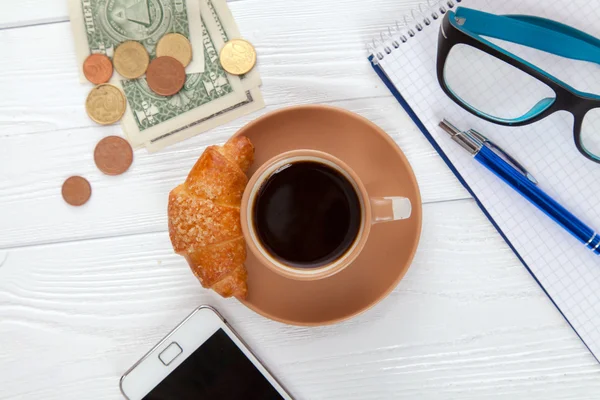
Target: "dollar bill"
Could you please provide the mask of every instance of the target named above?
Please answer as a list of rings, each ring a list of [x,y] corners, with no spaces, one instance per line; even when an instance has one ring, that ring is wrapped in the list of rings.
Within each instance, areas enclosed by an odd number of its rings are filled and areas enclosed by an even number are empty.
[[[258,68],[254,68],[250,73],[239,77],[246,92],[244,100],[208,116],[202,118],[189,125],[166,133],[146,143],[146,147],[149,152],[155,152],[200,133],[231,121],[245,115],[264,108],[265,104],[259,88],[262,82]],[[206,16],[209,11],[213,18],[207,18],[206,23],[213,26],[211,30],[218,30],[224,43],[233,38],[241,37],[239,29],[225,0],[201,0],[201,12]]]
[[[239,77],[227,74],[220,65],[218,50],[223,44],[218,32],[213,31],[210,24],[203,23],[203,44],[205,56],[205,73],[187,74],[185,84],[181,91],[175,95],[166,97],[155,94],[149,87],[145,78],[121,81],[121,85],[128,102],[128,108],[122,120],[122,127],[133,147],[140,147],[145,143],[172,131],[188,125],[201,118],[227,108],[244,100],[245,94]]]
[[[237,103],[232,106],[199,119],[188,125],[166,133],[146,143],[145,146],[149,152],[156,152],[163,149],[168,146],[175,144],[203,132],[207,131],[265,107],[265,104],[259,88],[255,88],[245,92],[246,98],[242,101]]]
[[[193,60],[185,70],[189,72],[204,72],[204,56],[200,9],[198,0],[68,0],[69,12],[81,82],[86,82],[82,69],[83,62],[91,53],[102,53],[112,58],[115,48],[121,43],[128,40],[138,41],[144,45],[153,59],[156,54],[156,45],[159,39],[167,33],[179,33],[185,36],[190,40],[193,50]],[[114,82],[122,79],[115,70]]]
[[[258,86],[262,82],[256,69],[242,78],[227,74],[221,67],[218,55],[228,37],[227,33],[238,31],[232,16],[221,21],[218,6],[213,8],[215,12],[210,11],[212,0],[200,0],[200,4],[204,32],[205,72],[201,74],[188,74],[184,88],[175,96],[165,97],[155,95],[147,86],[144,79],[121,82],[129,104],[128,110],[122,122],[123,129],[132,145],[136,147],[145,146],[149,151],[153,152],[223,124],[264,107],[264,102]],[[221,10],[228,10],[224,0]]]

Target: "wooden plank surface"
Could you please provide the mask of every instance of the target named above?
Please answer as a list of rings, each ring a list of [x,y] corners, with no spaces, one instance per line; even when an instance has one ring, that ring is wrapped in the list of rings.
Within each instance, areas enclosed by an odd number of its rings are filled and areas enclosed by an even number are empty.
[[[234,13],[236,19],[246,36],[251,28],[263,31],[271,28],[264,25],[260,26],[256,24],[258,16],[269,21],[270,27],[281,26],[288,30],[290,26],[286,24],[290,19],[299,30],[312,25],[313,20],[322,18],[328,22],[329,33],[338,34],[345,32],[332,31],[335,26],[349,27],[348,22],[354,22],[358,24],[353,28],[344,31],[354,33],[363,27],[372,28],[374,34],[380,32],[379,27],[385,27],[388,23],[421,5],[425,4],[427,0],[404,0],[400,2],[392,0],[378,0],[376,8],[365,8],[365,0],[345,0],[336,4],[317,0],[289,1],[276,1],[266,2],[262,0],[228,0],[228,4]],[[68,0],[21,0],[17,2],[9,2],[5,0],[5,6],[0,16],[0,29],[44,24],[68,21],[69,17],[67,8]],[[287,31],[280,29],[276,29],[277,33],[281,34]]]
[[[15,2],[7,0],[3,0],[2,4],[3,8],[2,13],[0,13],[0,29],[6,29],[18,27],[31,26],[41,24],[45,24],[68,21],[68,17],[67,2],[59,0],[42,1],[38,0],[22,0]]]
[[[210,303],[219,309],[298,399],[595,399],[600,397],[599,366],[543,293],[376,76],[366,61],[365,42],[423,0],[383,0],[372,3],[361,0],[238,0],[229,3],[243,34],[257,46],[267,109],[153,155],[138,150],[132,170],[120,177],[105,177],[93,166],[92,151],[98,140],[110,134],[120,134],[120,127],[97,127],[87,117],[82,104],[90,87],[77,83],[77,71],[65,0],[5,0],[0,15],[0,274],[0,399],[119,399],[118,377],[199,303]],[[405,152],[417,174],[424,202],[424,225],[420,248],[410,272],[390,296],[372,310],[344,324],[320,328],[296,328],[266,320],[238,304],[202,290],[180,257],[173,255],[166,232],[166,197],[169,190],[182,180],[205,146],[223,141],[256,116],[291,104],[324,103],[347,108],[372,120],[389,133]],[[60,199],[60,184],[71,174],[82,174],[91,180],[94,192],[91,202],[82,209],[69,208]]]
[[[490,399],[507,398],[550,399],[575,399],[600,390],[600,378],[597,364],[470,199],[456,202],[426,205],[421,248],[410,271],[392,295],[370,311],[346,323],[323,328],[300,328],[287,326],[261,318],[234,301],[224,300],[200,288],[182,258],[172,254],[167,234],[156,233],[8,250],[0,270],[0,376],[1,398],[88,399],[118,399],[118,377],[195,306],[204,303],[216,305],[298,399]]]
[[[232,7],[243,34],[256,45],[259,57],[259,66],[264,83],[263,93],[268,105],[279,106],[303,103],[330,102],[347,99],[391,96],[383,84],[375,79],[375,74],[366,60],[366,41],[385,26],[377,19],[378,13],[358,15],[351,14],[364,2],[355,0],[349,2],[342,18],[329,3],[312,0],[308,2],[272,2],[244,0],[232,3]],[[52,131],[70,128],[95,127],[84,112],[83,102],[91,86],[79,84],[71,31],[67,22],[0,31],[0,86],[5,89],[0,101],[0,123],[4,127],[2,135]],[[382,13],[398,7],[396,1],[388,0],[382,2]],[[405,10],[415,3],[409,2],[399,9]]]
[[[362,25],[353,17],[335,18],[337,11],[319,2],[312,2],[310,12],[304,3],[266,2],[246,0],[232,4],[240,25],[258,47],[264,94],[268,108],[155,155],[138,150],[132,170],[122,177],[110,178],[102,176],[93,165],[92,154],[94,146],[104,136],[120,133],[120,127],[98,127],[85,114],[84,101],[90,86],[79,84],[69,23],[59,23],[0,31],[0,54],[7,55],[0,60],[0,87],[4,88],[0,102],[0,167],[7,179],[0,180],[0,208],[5,210],[4,229],[0,231],[0,248],[118,235],[161,231],[166,227],[166,200],[169,190],[180,183],[206,145],[223,141],[250,120],[268,111],[295,104],[322,103],[348,108],[363,115],[378,124],[392,136],[406,153],[416,172],[425,202],[460,199],[468,196],[374,73],[366,60],[365,39],[382,26],[373,14]],[[60,185],[71,174],[81,174],[93,182],[93,199],[85,208],[76,210],[65,205],[60,196]],[[285,28],[293,24],[294,17],[304,21],[295,29],[303,29],[304,35],[287,34]],[[394,7],[394,1],[382,3],[382,10],[389,13]],[[326,19],[332,22],[323,30],[306,29],[309,26],[321,26]],[[358,8],[360,2],[352,1],[345,6],[349,9]],[[262,25],[259,15],[271,23]],[[412,7],[414,3],[408,2],[402,7]],[[291,13],[290,6],[298,8]]]
[[[0,137],[0,170],[4,171],[6,179],[0,181],[0,208],[4,217],[0,234],[0,248],[81,239],[162,231],[166,230],[166,206],[169,191],[182,182],[206,145],[224,141],[257,115],[251,115],[156,154],[149,154],[144,150],[135,152],[135,161],[129,172],[119,177],[105,177],[96,167],[93,161],[94,146],[104,136],[120,133],[120,127],[66,129],[48,133],[23,134]],[[424,201],[431,202],[464,198],[469,196],[422,135],[412,125],[393,98],[375,98],[335,102],[330,104],[351,109],[377,123],[397,141],[408,157],[416,173]],[[90,180],[93,190],[91,201],[81,208],[73,208],[64,203],[60,190],[63,181],[74,173]],[[270,105],[264,112],[275,110]]]

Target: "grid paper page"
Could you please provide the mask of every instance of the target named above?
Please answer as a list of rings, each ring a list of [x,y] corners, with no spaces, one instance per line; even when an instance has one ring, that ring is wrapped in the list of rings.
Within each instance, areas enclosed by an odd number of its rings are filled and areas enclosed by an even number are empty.
[[[595,356],[600,360],[600,258],[478,163],[463,149],[451,140],[438,126],[442,118],[447,118],[461,129],[476,129],[498,144],[523,164],[537,179],[541,188],[592,228],[600,229],[600,165],[587,160],[577,151],[573,139],[573,117],[569,113],[559,112],[533,124],[521,127],[504,127],[489,123],[466,112],[446,96],[439,86],[436,75],[436,60],[439,19],[391,52],[380,63],[385,72],[437,142],[553,300]],[[535,0],[462,0],[459,5],[497,14],[529,14],[556,20],[584,31],[596,37],[600,37],[600,8],[597,3],[581,0],[568,1],[556,0],[539,1]],[[600,94],[600,66],[566,59],[530,49],[503,44],[508,49],[580,90]],[[508,90],[518,90],[508,81],[503,83]]]

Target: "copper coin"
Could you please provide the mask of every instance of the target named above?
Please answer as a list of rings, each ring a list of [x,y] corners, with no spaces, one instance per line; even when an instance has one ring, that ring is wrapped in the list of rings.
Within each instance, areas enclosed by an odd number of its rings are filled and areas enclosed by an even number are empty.
[[[94,152],[94,159],[98,169],[107,175],[120,175],[129,169],[133,161],[133,152],[129,143],[123,138],[116,136],[110,136],[101,140],[97,145]]]
[[[91,186],[89,182],[84,178],[79,176],[72,176],[66,180],[63,184],[62,189],[62,196],[67,203],[73,206],[80,206],[84,204],[88,201],[91,196]]]
[[[147,70],[146,75],[148,86],[156,93],[163,96],[170,96],[177,93],[183,88],[186,78],[185,69],[181,63],[174,58],[167,56],[162,56],[154,59],[150,64]]]
[[[100,54],[92,54],[85,59],[83,66],[83,71],[86,78],[92,83],[98,85],[109,81],[113,74],[113,66],[111,61],[106,55]]]

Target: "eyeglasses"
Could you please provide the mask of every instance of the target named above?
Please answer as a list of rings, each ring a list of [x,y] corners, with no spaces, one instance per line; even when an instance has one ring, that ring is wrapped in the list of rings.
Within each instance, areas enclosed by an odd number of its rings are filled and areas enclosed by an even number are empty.
[[[564,110],[574,115],[574,140],[579,151],[590,160],[600,163],[600,96],[579,91],[530,63],[482,37],[489,37],[536,49],[567,58],[600,64],[600,40],[581,31],[554,21],[533,16],[519,15],[500,16],[462,7],[458,7],[455,12],[449,11],[442,22],[438,41],[437,70],[438,81],[446,94],[467,111],[488,121],[505,126],[522,126],[538,121],[557,111]]]

